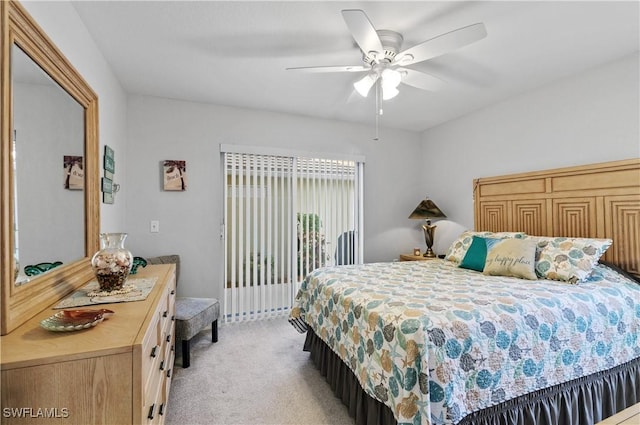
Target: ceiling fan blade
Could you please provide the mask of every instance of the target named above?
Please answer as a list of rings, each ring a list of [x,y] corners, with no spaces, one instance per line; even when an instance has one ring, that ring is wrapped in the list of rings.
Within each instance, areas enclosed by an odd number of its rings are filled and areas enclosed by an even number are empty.
[[[354,65],[350,65],[348,66],[325,66],[303,67],[296,67],[286,68],[286,70],[290,70],[307,72],[318,73],[346,72],[363,72],[372,70],[369,66]]]
[[[343,17],[354,39],[365,55],[377,62],[384,56],[384,48],[376,30],[365,13],[365,12],[359,9],[346,9],[342,11]]]
[[[401,72],[402,78],[401,82],[408,85],[424,90],[431,91],[437,91],[445,87],[446,83],[442,80],[438,78],[422,72],[407,68],[397,68],[397,71]]]
[[[472,43],[486,37],[487,33],[483,23],[477,23],[441,35],[421,43],[397,54],[394,59],[393,63],[399,65],[409,65],[439,56]]]

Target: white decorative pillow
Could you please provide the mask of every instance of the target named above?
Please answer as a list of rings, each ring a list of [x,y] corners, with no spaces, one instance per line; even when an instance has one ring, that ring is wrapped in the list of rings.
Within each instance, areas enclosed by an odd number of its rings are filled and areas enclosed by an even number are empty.
[[[561,237],[555,238],[540,237],[537,244],[538,250],[535,269],[538,276],[545,279],[564,281],[576,284],[584,280],[589,276],[601,257],[612,244],[612,239],[568,238]]]
[[[535,272],[536,241],[528,239],[510,238],[499,240],[487,240],[487,254],[483,274],[487,275],[504,276],[509,276],[533,280],[537,280],[537,276]]]
[[[467,230],[460,235],[452,244],[449,248],[444,260],[452,261],[456,264],[460,264],[464,258],[473,240],[473,236],[488,238],[499,239],[517,238],[521,239],[526,237],[525,232],[496,232],[482,231],[480,232]]]

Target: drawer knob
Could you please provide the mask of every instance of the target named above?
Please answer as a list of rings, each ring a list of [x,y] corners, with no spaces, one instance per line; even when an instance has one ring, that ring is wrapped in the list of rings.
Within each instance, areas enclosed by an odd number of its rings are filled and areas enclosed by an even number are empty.
[[[168,311],[164,311],[162,315],[163,318],[166,318],[168,315]]]
[[[156,346],[153,347],[150,354],[150,357],[155,358],[157,354],[155,353],[157,353],[157,349],[160,347],[156,345]]]
[[[172,295],[176,294],[175,293],[175,290],[173,290],[169,293]]]
[[[168,336],[167,334],[166,341],[167,342],[171,342],[171,337],[172,337],[170,333]]]
[[[167,378],[171,378],[172,369],[168,369],[166,373]]]
[[[162,370],[160,371],[164,370],[164,361],[165,360],[161,361],[159,368],[159,370]]]
[[[161,404],[159,409],[158,414],[162,416],[164,412],[164,404],[165,403]]]
[[[172,315],[171,320],[171,321],[175,321],[175,315]]]
[[[154,414],[155,404],[152,404],[149,410],[148,417],[148,419],[153,420],[154,416]]]

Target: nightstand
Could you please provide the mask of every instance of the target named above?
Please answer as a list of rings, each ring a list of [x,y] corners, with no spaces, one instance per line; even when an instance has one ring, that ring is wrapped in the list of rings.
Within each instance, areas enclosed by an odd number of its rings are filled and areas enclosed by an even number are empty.
[[[415,261],[434,260],[439,258],[437,257],[425,257],[422,255],[404,254],[400,254],[399,260],[402,261]]]

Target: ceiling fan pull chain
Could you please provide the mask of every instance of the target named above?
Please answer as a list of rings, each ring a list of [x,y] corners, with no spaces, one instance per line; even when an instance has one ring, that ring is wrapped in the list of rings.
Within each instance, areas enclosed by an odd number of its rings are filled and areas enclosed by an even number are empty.
[[[379,115],[380,114],[376,113],[375,118],[375,135],[373,139],[374,141],[378,141],[379,139]]]

